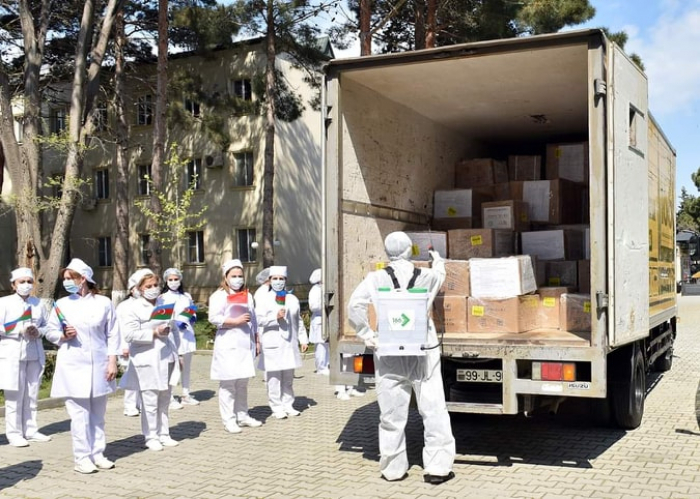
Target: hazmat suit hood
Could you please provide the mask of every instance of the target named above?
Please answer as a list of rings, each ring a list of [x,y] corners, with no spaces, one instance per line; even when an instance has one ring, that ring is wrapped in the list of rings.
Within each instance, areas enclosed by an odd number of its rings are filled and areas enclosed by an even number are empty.
[[[411,254],[412,241],[405,232],[398,231],[389,234],[385,239],[384,244],[387,255],[391,261],[400,260],[408,260]]]

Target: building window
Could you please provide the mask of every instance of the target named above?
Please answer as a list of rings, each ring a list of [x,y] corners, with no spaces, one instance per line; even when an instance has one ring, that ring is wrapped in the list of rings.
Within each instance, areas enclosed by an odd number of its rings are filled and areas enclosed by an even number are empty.
[[[240,80],[234,80],[230,82],[231,88],[231,94],[238,98],[243,100],[248,101],[252,100],[252,94],[251,79],[242,79]]]
[[[52,196],[57,199],[62,198],[64,178],[64,174],[56,174],[51,176],[51,181],[50,181],[52,192]]]
[[[154,112],[153,111],[153,105],[152,94],[142,96],[137,99],[137,125],[150,125],[152,124]]]
[[[252,243],[256,241],[256,233],[255,229],[239,229],[237,232],[238,252],[238,256],[241,261],[248,263],[257,261],[257,250],[252,247]]]
[[[138,195],[146,196],[151,194],[150,193],[151,164],[147,165],[138,165]]]
[[[150,235],[146,234],[139,235],[140,249],[140,265],[147,266],[149,262],[150,251],[149,247],[150,241]]]
[[[103,102],[98,103],[94,113],[95,127],[95,131],[105,131],[108,126],[108,111],[107,104]]]
[[[204,263],[204,242],[203,231],[197,231],[193,232],[188,232],[188,239],[189,241],[188,246],[188,262],[193,264]]]
[[[200,103],[194,100],[189,99],[185,99],[183,105],[186,111],[190,113],[194,117],[199,117],[201,114]]]
[[[202,159],[200,158],[191,160],[187,163],[186,188],[192,187],[197,190],[201,188],[202,174]]]
[[[235,185],[238,186],[253,186],[253,161],[254,159],[252,151],[236,153],[234,155],[235,160],[234,165],[235,171],[233,176]]]
[[[102,267],[112,267],[112,252],[111,237],[98,237],[98,265]]]
[[[106,169],[95,170],[95,197],[98,199],[109,199],[109,171]]]
[[[53,134],[59,134],[65,130],[67,126],[67,118],[65,109],[52,109],[50,116],[50,132]]]

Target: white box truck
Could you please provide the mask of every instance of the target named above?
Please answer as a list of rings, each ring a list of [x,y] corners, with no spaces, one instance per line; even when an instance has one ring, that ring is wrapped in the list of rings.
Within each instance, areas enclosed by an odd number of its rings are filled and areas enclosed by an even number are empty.
[[[376,262],[385,261],[383,237],[395,230],[417,231],[431,229],[434,190],[454,188],[455,165],[464,158],[500,158],[544,149],[550,143],[588,142],[585,199],[578,199],[590,224],[590,332],[555,330],[489,334],[464,332],[443,335],[441,347],[445,395],[450,411],[495,414],[527,413],[543,405],[555,408],[568,397],[598,399],[602,413],[607,411],[613,424],[626,428],[637,428],[643,416],[647,371],[652,368],[663,371],[671,367],[677,312],[675,286],[675,152],[648,110],[647,77],[601,30],[582,30],[556,34],[472,43],[419,51],[331,61],[326,68],[323,96],[325,139],[323,146],[323,264],[326,313],[323,321],[331,339],[331,383],[350,384],[373,383],[372,357],[347,321],[347,303],[351,293]]]

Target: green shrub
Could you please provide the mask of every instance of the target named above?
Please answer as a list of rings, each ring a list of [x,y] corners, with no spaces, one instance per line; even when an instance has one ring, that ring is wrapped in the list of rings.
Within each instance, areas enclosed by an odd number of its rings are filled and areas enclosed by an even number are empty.
[[[208,312],[200,308],[197,312],[197,320],[193,326],[198,350],[212,350],[217,328],[208,321]]]

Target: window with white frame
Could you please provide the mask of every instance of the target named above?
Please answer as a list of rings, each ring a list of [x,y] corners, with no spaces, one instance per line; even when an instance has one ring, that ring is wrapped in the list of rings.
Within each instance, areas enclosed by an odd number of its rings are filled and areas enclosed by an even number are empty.
[[[191,99],[185,99],[183,105],[185,110],[189,113],[194,117],[199,117],[201,114],[201,107],[199,102],[195,100]]]
[[[230,91],[231,95],[243,100],[248,101],[252,100],[252,87],[250,79],[240,79],[236,80],[230,80]]]
[[[188,232],[188,263],[195,264],[204,263],[204,231],[194,231],[192,232]]]
[[[138,188],[137,190],[138,194],[143,196],[150,195],[150,187],[151,169],[151,165],[150,164],[146,165],[138,165]]]
[[[191,159],[187,164],[186,181],[186,188],[193,186],[194,189],[200,189],[202,180],[202,158]]]
[[[238,256],[241,261],[248,263],[257,261],[257,250],[252,247],[252,243],[256,241],[256,232],[254,228],[237,229]]]
[[[136,125],[151,125],[153,121],[154,111],[154,106],[153,99],[152,95],[148,94],[137,98],[137,116]]]
[[[233,177],[235,186],[253,186],[254,158],[252,151],[245,151],[245,152],[234,153],[234,167],[235,169]]]
[[[105,131],[108,126],[108,111],[107,104],[103,102],[99,102],[96,107],[94,115],[95,125],[95,131]]]
[[[143,266],[148,265],[149,261],[150,251],[149,247],[150,241],[150,235],[146,234],[139,234],[139,242],[140,246],[139,250],[140,260],[139,264]]]
[[[98,237],[98,265],[101,267],[112,267],[112,246],[111,237],[106,236],[104,237]]]
[[[98,199],[109,199],[109,169],[100,169],[95,171],[95,197]]]
[[[51,110],[50,115],[50,132],[53,134],[58,134],[62,132],[66,129],[67,125],[67,119],[66,110],[63,108],[56,108]]]

